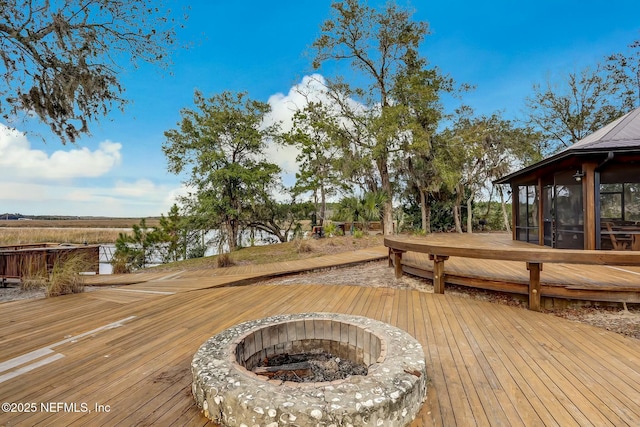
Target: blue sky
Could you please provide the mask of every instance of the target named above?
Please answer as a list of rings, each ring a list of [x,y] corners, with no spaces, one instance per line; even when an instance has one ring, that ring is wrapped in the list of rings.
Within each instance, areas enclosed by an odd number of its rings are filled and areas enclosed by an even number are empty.
[[[74,145],[63,145],[45,129],[34,124],[15,124],[20,131],[37,130],[39,135],[22,135],[2,129],[0,134],[0,213],[79,215],[142,217],[166,213],[177,195],[182,191],[181,178],[168,173],[161,148],[166,130],[176,127],[181,109],[192,107],[194,89],[198,89],[208,96],[224,91],[247,91],[252,98],[272,102],[275,118],[286,120],[296,99],[293,88],[310,74],[331,75],[331,69],[312,70],[306,52],[318,34],[320,23],[328,17],[331,0],[281,0],[276,2],[203,0],[191,2],[186,29],[179,33],[181,41],[194,43],[191,48],[176,53],[170,75],[148,66],[124,71],[121,75],[130,104],[123,113],[116,111],[92,127],[92,135],[83,137]],[[464,96],[464,102],[483,115],[500,110],[506,118],[523,118],[523,102],[534,84],[594,65],[607,54],[623,51],[629,43],[640,38],[640,1],[629,0],[607,3],[599,1],[468,1],[430,2],[413,0],[415,19],[429,21],[432,34],[423,42],[422,53],[428,60],[457,81],[476,85],[476,90]],[[269,154],[287,170],[289,179],[295,168],[292,152],[270,150]],[[175,9],[183,8],[181,1],[168,2]]]

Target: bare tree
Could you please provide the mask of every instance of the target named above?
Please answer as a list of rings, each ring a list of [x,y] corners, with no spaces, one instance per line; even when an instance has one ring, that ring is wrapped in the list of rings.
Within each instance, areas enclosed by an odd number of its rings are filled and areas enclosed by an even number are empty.
[[[627,111],[640,106],[640,40],[636,40],[628,46],[628,51],[614,54],[607,57],[604,67],[609,74],[609,76],[617,86],[618,90],[618,95],[622,102],[623,106]]]
[[[581,139],[594,132],[623,114],[624,108],[613,96],[617,89],[613,81],[607,77],[603,71],[602,67],[598,66],[594,69],[586,68],[579,73],[573,72],[560,82],[547,81],[544,85],[536,84],[533,88],[533,95],[527,98],[525,102],[529,113],[528,124],[542,133],[546,141],[546,145],[541,147],[542,154],[548,154],[570,146]]]

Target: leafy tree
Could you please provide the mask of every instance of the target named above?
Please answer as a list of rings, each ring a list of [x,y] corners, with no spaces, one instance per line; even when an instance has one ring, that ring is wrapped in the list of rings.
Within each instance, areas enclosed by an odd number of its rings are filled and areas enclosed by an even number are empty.
[[[384,234],[392,233],[393,209],[393,189],[390,162],[393,153],[400,151],[412,142],[403,121],[402,108],[396,108],[392,93],[395,82],[409,61],[413,63],[419,58],[418,49],[429,29],[426,22],[415,22],[411,20],[412,11],[402,9],[390,2],[381,10],[372,9],[364,1],[346,0],[332,3],[332,13],[330,18],[322,24],[320,37],[312,44],[315,51],[313,66],[318,68],[327,61],[349,61],[353,69],[359,73],[357,81],[362,82],[360,86],[337,80],[328,84],[336,104],[342,107],[345,118],[351,121],[351,128],[344,127],[344,141],[348,142],[346,154],[353,154],[352,164],[364,164],[368,168],[375,166],[377,176],[369,175],[369,179],[380,180],[379,189],[387,195],[383,215]],[[352,96],[364,102],[364,109],[348,101]],[[369,190],[377,190],[378,186],[369,181]]]
[[[153,261],[160,238],[160,234],[156,228],[150,229],[146,224],[146,220],[142,219],[139,224],[132,225],[132,234],[120,233],[116,241],[116,248],[112,262],[115,271],[117,266],[117,272],[128,272],[139,269],[144,268]]]
[[[245,93],[224,92],[207,99],[196,91],[195,98],[196,110],[183,109],[179,127],[165,132],[166,140],[162,147],[168,161],[169,172],[179,174],[191,167],[186,184],[196,190],[193,196],[198,201],[187,205],[195,208],[190,214],[207,217],[209,227],[219,229],[231,251],[236,249],[241,231],[245,225],[253,221],[252,208],[269,203],[270,191],[279,179],[280,168],[262,158],[268,136],[275,134],[276,126],[262,127],[264,117],[270,110],[269,104],[249,99]]]
[[[299,203],[293,200],[288,203],[278,203],[271,198],[265,197],[262,204],[253,206],[252,213],[252,217],[246,227],[265,231],[273,235],[281,242],[287,242],[292,232],[295,235],[300,233],[302,228],[300,221],[301,218],[308,218],[314,210],[314,205],[310,203]]]
[[[415,203],[420,209],[420,218],[421,228],[424,233],[430,233],[432,229],[432,204],[440,200],[442,194],[452,192],[458,179],[458,170],[450,166],[451,158],[444,140],[436,135],[432,140],[430,150],[425,153],[416,153],[406,158],[399,166],[399,172],[405,177],[404,197],[409,198],[416,198]]]
[[[450,166],[453,170],[458,171],[458,180],[455,188],[456,200],[454,206],[454,218],[457,232],[461,232],[460,213],[460,204],[464,199],[467,209],[467,232],[471,234],[473,227],[473,202],[483,189],[494,180],[506,174],[510,171],[539,159],[536,152],[536,147],[540,139],[540,135],[528,127],[518,128],[511,121],[502,119],[497,113],[487,116],[474,117],[469,109],[459,110],[459,115],[452,129],[448,129],[443,132],[444,138],[450,145]]]
[[[594,69],[586,68],[578,73],[572,72],[560,83],[554,83],[547,81],[544,85],[536,84],[533,88],[533,95],[527,98],[525,102],[528,110],[528,118],[527,123],[543,134],[545,144],[541,145],[539,151],[544,155],[566,148],[609,123],[624,113],[624,107],[615,96],[618,86],[603,73],[603,69],[599,66]]]
[[[333,196],[340,190],[345,190],[345,185],[339,170],[336,166],[339,152],[333,141],[334,136],[338,130],[338,120],[326,105],[320,102],[309,102],[304,109],[296,112],[293,118],[293,129],[283,137],[286,143],[295,147],[300,151],[296,159],[298,163],[299,171],[296,175],[296,183],[293,189],[294,194],[301,194],[311,190],[316,212],[319,212],[320,224],[321,226],[326,215],[326,209],[327,197]]]
[[[185,254],[187,249],[187,232],[184,219],[180,214],[177,204],[173,204],[167,216],[161,215],[159,223],[159,227],[157,231],[159,234],[158,240],[162,242],[161,251],[161,255],[164,262],[173,262],[185,258]]]
[[[175,44],[175,19],[158,2],[147,0],[5,0],[0,3],[0,68],[3,84],[0,88],[0,112],[6,121],[33,111],[63,142],[74,141],[82,134],[89,133],[88,122],[105,115],[114,106],[123,108],[125,101],[119,75],[125,63],[136,66],[140,62],[156,63],[166,67],[168,55]]]

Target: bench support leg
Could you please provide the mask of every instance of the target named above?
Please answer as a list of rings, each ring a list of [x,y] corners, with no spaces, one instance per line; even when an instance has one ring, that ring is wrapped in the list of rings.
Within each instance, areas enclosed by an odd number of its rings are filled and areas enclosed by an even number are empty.
[[[535,311],[540,311],[540,304],[541,300],[540,291],[540,273],[542,270],[542,263],[527,263],[527,268],[530,272],[529,289],[529,309]]]
[[[434,293],[440,294],[444,294],[445,281],[445,277],[444,262],[450,257],[430,254],[429,258],[434,262],[433,275]]]
[[[396,251],[393,251],[394,256],[395,274],[395,278],[397,279],[401,278],[403,273],[402,266],[402,257],[403,251],[399,251],[395,250]]]

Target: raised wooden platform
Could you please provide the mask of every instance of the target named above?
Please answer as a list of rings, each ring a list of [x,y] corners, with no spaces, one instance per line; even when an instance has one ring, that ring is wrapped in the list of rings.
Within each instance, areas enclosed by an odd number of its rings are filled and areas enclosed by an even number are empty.
[[[223,274],[206,278],[201,271],[197,277],[157,278],[134,286],[41,300],[21,301],[0,304],[0,402],[36,403],[36,412],[0,412],[0,425],[170,425],[203,426],[208,424],[195,407],[191,394],[190,360],[198,347],[212,335],[239,322],[284,313],[320,311],[363,315],[395,325],[417,338],[424,347],[430,381],[428,399],[413,426],[455,426],[488,425],[634,426],[640,424],[640,341],[589,326],[522,309],[455,297],[401,289],[322,285],[256,285],[210,288],[212,281],[236,280],[240,274]],[[264,267],[263,275],[277,274],[277,270]],[[58,412],[42,411],[43,405]]]
[[[614,256],[614,262],[630,264],[640,259],[640,253],[608,251],[571,251],[550,249],[511,240],[507,234],[476,234],[472,235],[440,234],[424,238],[396,239],[400,242],[409,241],[423,252],[412,251],[410,246],[400,246],[410,250],[402,255],[401,266],[404,272],[433,280],[434,263],[429,257],[430,251],[440,251],[439,247],[446,248],[442,251],[458,251],[461,256],[451,256],[447,259],[444,278],[446,283],[526,295],[529,291],[530,274],[527,270],[527,262],[544,262],[544,267],[540,273],[540,295],[548,299],[557,298],[594,301],[640,303],[640,266],[618,265],[604,265]],[[557,262],[564,257],[573,262],[577,260],[581,264]],[[419,247],[423,242],[427,242],[426,248]],[[593,265],[584,264],[591,261]]]

